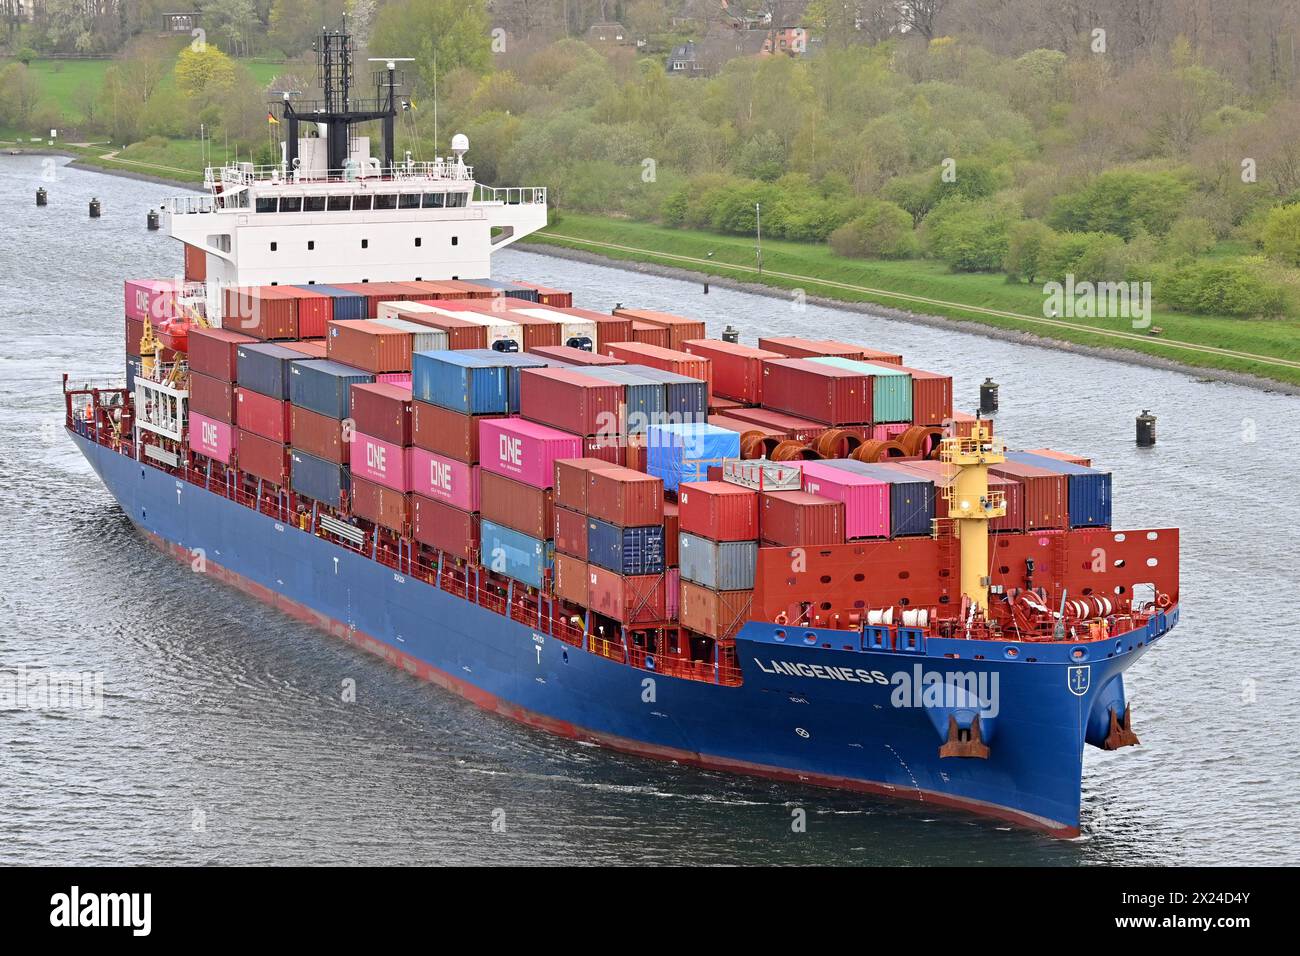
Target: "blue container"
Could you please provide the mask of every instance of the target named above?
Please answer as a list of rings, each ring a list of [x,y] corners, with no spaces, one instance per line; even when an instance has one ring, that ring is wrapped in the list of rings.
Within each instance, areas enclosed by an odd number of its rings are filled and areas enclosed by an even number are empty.
[[[504,353],[493,350],[470,349],[462,351],[466,354],[474,355],[498,362],[508,368],[509,410],[513,413],[519,412],[519,405],[522,370],[526,368],[541,368],[550,366],[549,360],[526,353]]]
[[[507,414],[509,410],[509,368],[500,361],[501,353],[492,353],[493,359],[484,359],[485,350],[417,352],[413,354],[412,389],[414,399],[438,405],[463,414]]]
[[[348,466],[331,462],[295,449],[291,449],[291,488],[298,494],[334,507],[339,507],[341,503],[341,493],[350,490],[350,474]]]
[[[287,399],[290,395],[291,363],[304,360],[305,356],[300,352],[270,343],[237,345],[238,384],[242,387],[281,400]]]
[[[321,285],[308,285],[296,287],[329,295],[333,298],[333,309],[332,318],[336,320],[360,320],[369,318],[369,304],[366,296],[361,295],[331,286]]]
[[[1069,520],[1071,527],[1110,527],[1112,520],[1112,477],[1110,473],[1026,452],[1009,452],[1006,456],[1008,460],[1039,467],[1067,477],[1067,485]]]
[[[469,280],[475,284],[502,291],[508,297],[520,299],[535,303],[539,301],[539,294],[536,289],[531,289],[504,280],[484,279]]]
[[[481,559],[484,566],[491,570],[505,575],[532,587],[540,589],[544,585],[546,573],[552,568],[554,552],[552,542],[539,540],[483,518],[480,523],[481,529]]]
[[[707,480],[707,468],[712,465],[721,467],[724,459],[740,457],[740,434],[705,422],[653,425],[647,429],[647,472],[663,481],[666,490],[676,491],[680,483]]]
[[[679,566],[682,579],[712,590],[724,591],[753,589],[755,580],[758,545],[757,541],[737,541],[717,542],[681,531],[679,535]]]
[[[621,528],[598,519],[588,517],[587,522],[588,561],[621,575],[640,575],[659,574],[664,571],[664,530],[662,526],[652,526]]]
[[[890,513],[891,537],[919,535],[930,536],[933,532],[933,520],[935,516],[935,489],[932,481],[875,464],[864,463],[853,460],[836,460],[822,462],[826,465],[864,475],[890,484]]]
[[[707,421],[709,391],[707,382],[673,372],[640,365],[631,364],[620,368],[651,380],[663,383],[665,387],[665,411],[671,416],[662,421],[682,423]]]
[[[289,399],[293,404],[338,420],[347,419],[350,409],[350,386],[354,384],[371,383],[376,379],[374,375],[351,366],[329,360],[314,359],[294,362],[290,369]]]
[[[627,370],[622,366],[596,366],[577,369],[584,375],[624,387],[624,399],[626,414],[626,434],[643,434],[650,425],[664,422],[667,409],[666,386],[662,383]]]

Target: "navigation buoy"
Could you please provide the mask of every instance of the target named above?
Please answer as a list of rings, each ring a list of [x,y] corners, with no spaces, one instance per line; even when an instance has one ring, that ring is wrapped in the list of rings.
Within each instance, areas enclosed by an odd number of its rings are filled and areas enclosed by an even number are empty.
[[[36,207],[43,207],[47,206],[48,197],[46,189],[43,187],[39,187],[36,192]]]
[[[735,344],[739,342],[740,331],[728,324],[726,328],[721,334],[722,340],[726,342]]]
[[[100,201],[96,198],[91,198],[89,205],[89,214],[90,218],[95,219],[100,218],[102,209]]]
[[[999,405],[998,394],[1000,386],[987,376],[985,380],[980,387],[980,414],[988,414],[998,411]]]
[[[159,215],[157,211],[152,208],[147,215],[147,229],[150,231],[157,231],[159,228]]]
[[[709,294],[709,284],[707,280],[703,284],[703,294]]]
[[[1150,414],[1149,410],[1145,409],[1136,419],[1136,444],[1140,447],[1153,447],[1156,443],[1156,417]]]

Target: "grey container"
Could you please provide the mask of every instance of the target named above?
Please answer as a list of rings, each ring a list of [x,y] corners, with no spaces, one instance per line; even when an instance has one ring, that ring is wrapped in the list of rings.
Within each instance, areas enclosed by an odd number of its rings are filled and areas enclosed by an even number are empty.
[[[679,535],[679,551],[678,555],[681,578],[709,589],[721,591],[746,590],[754,587],[758,545],[756,541],[716,542],[681,531]]]

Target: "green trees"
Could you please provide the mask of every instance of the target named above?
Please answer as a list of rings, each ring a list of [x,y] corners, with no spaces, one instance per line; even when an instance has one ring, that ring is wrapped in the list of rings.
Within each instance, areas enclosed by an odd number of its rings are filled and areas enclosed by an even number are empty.
[[[1281,289],[1266,278],[1257,264],[1249,261],[1212,262],[1190,262],[1170,270],[1156,286],[1156,296],[1172,308],[1190,312],[1249,317],[1271,317],[1281,313],[1285,306],[1285,296]]]
[[[491,60],[491,28],[483,0],[394,0],[379,10],[372,27],[369,48],[385,56],[414,57],[413,70],[422,91],[432,90],[436,62],[438,75],[443,76],[460,67],[480,73],[489,67]]]
[[[1300,204],[1293,203],[1272,209],[1265,218],[1261,233],[1261,239],[1264,252],[1271,258],[1290,266],[1300,266]]]
[[[859,258],[901,259],[915,256],[920,246],[913,229],[912,216],[897,205],[883,201],[869,203],[863,213],[831,232],[829,243],[837,255]]]
[[[999,269],[1007,255],[1009,230],[1015,217],[1010,208],[993,200],[973,201],[954,197],[942,203],[927,216],[923,229],[928,251],[955,271],[993,271]]]
[[[1109,232],[1131,240],[1141,229],[1163,236],[1183,210],[1189,191],[1188,186],[1172,173],[1113,170],[1100,174],[1078,189],[1062,194],[1053,204],[1049,217],[1050,224],[1059,230]]]

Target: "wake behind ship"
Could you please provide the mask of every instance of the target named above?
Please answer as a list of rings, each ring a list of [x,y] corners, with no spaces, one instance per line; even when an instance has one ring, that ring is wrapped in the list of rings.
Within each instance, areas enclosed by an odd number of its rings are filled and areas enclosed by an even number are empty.
[[[278,104],[287,135],[280,164],[209,169],[205,195],[167,201],[164,224],[184,246],[183,277],[125,282],[126,386],[65,389],[68,431],[132,521],[158,546],[255,596],[500,714],[555,733],[650,757],[957,807],[1065,836],[1079,833],[1083,747],[1114,749],[1138,743],[1121,675],[1178,621],[1178,530],[1111,528],[1111,475],[1080,456],[1048,449],[1009,452],[989,420],[953,411],[953,380],[868,346],[811,338],[707,339],[702,321],[622,306],[609,315],[575,307],[569,292],[490,278],[490,254],[546,224],[546,189],[479,186],[459,135],[450,158],[394,161],[392,125],[402,106],[395,63],[377,78],[374,101],[347,100],[351,38],[322,34],[323,101]],[[380,157],[354,127],[372,120],[384,126]]]

